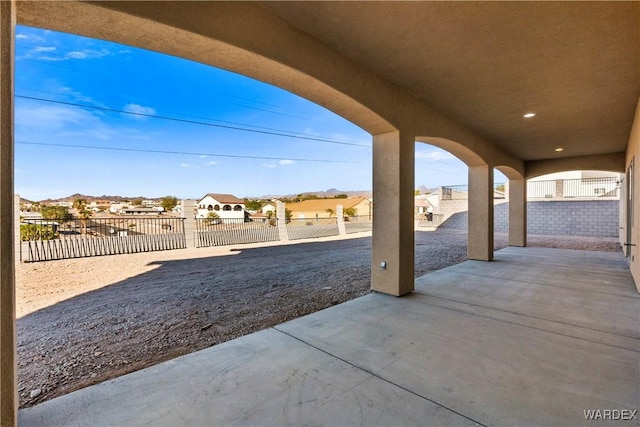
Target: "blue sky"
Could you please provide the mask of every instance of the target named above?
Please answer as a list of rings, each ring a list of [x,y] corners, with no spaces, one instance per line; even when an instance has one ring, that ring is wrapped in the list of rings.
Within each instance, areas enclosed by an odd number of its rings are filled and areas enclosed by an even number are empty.
[[[371,136],[360,128],[327,110],[291,93],[233,73],[185,60],[127,46],[50,31],[18,26],[16,33],[16,192],[31,200],[63,197],[74,193],[156,197],[174,195],[180,198],[197,198],[208,192],[232,193],[240,197],[254,197],[271,194],[292,194],[336,188],[343,190],[370,190],[372,178]],[[416,184],[429,187],[467,183],[467,167],[448,153],[429,145],[416,144]],[[319,141],[262,133],[276,133],[331,141]],[[159,116],[204,124],[148,117]],[[261,132],[235,130],[227,127],[248,129]],[[101,147],[109,149],[89,149],[80,147]]]

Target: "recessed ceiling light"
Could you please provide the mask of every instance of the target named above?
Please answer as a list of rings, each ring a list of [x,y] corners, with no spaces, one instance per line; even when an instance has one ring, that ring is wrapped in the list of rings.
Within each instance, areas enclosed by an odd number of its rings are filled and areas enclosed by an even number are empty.
[[[536,116],[536,113],[527,113],[522,116],[525,118],[532,118]]]
[[[555,148],[555,151],[558,152],[562,152],[563,150],[563,148],[561,147]]]

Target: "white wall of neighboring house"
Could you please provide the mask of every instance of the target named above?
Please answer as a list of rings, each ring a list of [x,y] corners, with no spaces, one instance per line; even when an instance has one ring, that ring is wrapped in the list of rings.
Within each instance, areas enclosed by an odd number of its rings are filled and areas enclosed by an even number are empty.
[[[142,206],[147,207],[157,207],[161,206],[161,203],[159,201],[153,200],[142,200]]]
[[[110,206],[109,211],[112,213],[118,213],[125,208],[130,206],[130,204],[126,203],[112,203]]]
[[[224,203],[215,199],[211,195],[207,195],[196,203],[197,209],[196,218],[206,218],[210,212],[215,212],[221,219],[245,219],[245,207],[244,203],[237,202],[235,203]]]
[[[276,212],[276,208],[274,205],[270,204],[266,204],[261,208],[261,212],[266,215],[269,212],[275,213]]]
[[[615,194],[618,185],[616,181],[620,181],[621,177],[620,173],[599,171],[568,171],[540,176],[530,179],[527,191],[528,198],[554,198],[593,197]],[[602,180],[599,178],[606,178],[609,180]]]

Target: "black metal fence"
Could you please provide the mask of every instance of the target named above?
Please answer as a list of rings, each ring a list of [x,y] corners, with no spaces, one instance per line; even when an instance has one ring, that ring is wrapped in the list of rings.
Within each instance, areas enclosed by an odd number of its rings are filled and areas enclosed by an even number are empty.
[[[202,247],[217,246],[246,243],[251,243],[275,241],[279,240],[277,222],[276,218],[260,220],[246,221],[242,218],[238,219],[204,218],[196,218],[195,235],[196,247]]]
[[[186,248],[185,218],[177,218],[113,217],[114,218],[64,219],[23,219],[20,226],[20,260],[26,262],[155,251]],[[281,238],[276,217],[250,221],[242,219],[195,218],[195,247],[203,247],[277,241]],[[289,240],[335,236],[339,235],[338,218],[319,218],[317,219],[291,219],[285,225]],[[344,222],[346,234],[372,231],[372,219],[368,216],[347,217]]]
[[[84,257],[178,249],[186,247],[184,228],[184,219],[180,218],[119,218],[59,219],[31,219],[23,220],[20,225],[20,260],[27,262]]]
[[[291,219],[286,225],[287,232],[290,240],[294,240],[310,238],[324,237],[338,235],[339,233],[337,219],[335,218],[323,218],[303,219],[305,218]]]
[[[598,178],[564,179],[537,181],[528,181],[527,186],[527,195],[528,199],[598,199],[602,198],[619,199],[619,180],[615,177],[600,177]]]

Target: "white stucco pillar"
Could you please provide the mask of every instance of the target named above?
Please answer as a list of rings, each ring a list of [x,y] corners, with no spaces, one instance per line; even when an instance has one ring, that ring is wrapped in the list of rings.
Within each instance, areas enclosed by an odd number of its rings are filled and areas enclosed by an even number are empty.
[[[493,238],[494,226],[493,222],[494,210],[493,195],[494,197],[493,176],[493,168],[487,165],[477,166],[469,167],[469,180],[468,233],[468,259],[488,261],[493,260]]]
[[[509,207],[509,245],[514,246],[525,247],[527,239],[527,195],[526,197],[527,184],[525,179],[510,179],[508,187]]]
[[[194,212],[195,204],[195,200],[182,200],[182,213],[184,220],[185,243],[187,248],[196,248],[196,241],[195,236],[196,228]]]
[[[15,426],[17,422],[17,382],[15,310],[15,257],[14,234],[14,79],[15,25],[15,0],[1,0],[0,5],[0,426]]]
[[[400,132],[393,132],[374,136],[373,141],[373,213],[372,263],[371,286],[372,290],[398,296],[414,291],[414,226],[413,222],[414,198],[414,176],[415,136]]]
[[[344,210],[343,205],[337,205],[336,208],[336,217],[339,235],[346,235],[346,230],[344,218]]]
[[[289,241],[288,232],[286,226],[286,207],[284,203],[280,201],[276,201],[276,209],[277,223],[279,239],[281,241]]]

